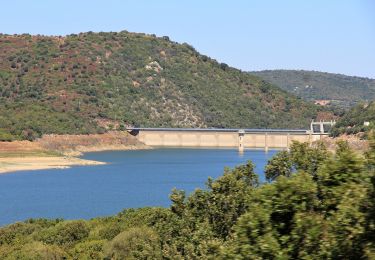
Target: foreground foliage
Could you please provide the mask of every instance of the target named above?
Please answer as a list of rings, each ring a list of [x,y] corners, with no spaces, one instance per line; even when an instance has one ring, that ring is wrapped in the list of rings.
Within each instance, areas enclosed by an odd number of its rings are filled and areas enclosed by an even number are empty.
[[[154,208],[128,209],[113,217],[97,218],[87,221],[72,221],[37,219],[9,225],[0,229],[0,259],[203,259],[375,259],[375,139],[371,139],[369,151],[363,157],[350,150],[346,143],[340,143],[335,154],[330,153],[320,145],[313,147],[294,142],[289,151],[281,152],[271,159],[266,169],[268,183],[260,184],[251,162],[232,169],[225,169],[224,174],[216,180],[209,179],[205,190],[197,190],[187,197],[183,191],[173,190],[171,196],[171,208]]]

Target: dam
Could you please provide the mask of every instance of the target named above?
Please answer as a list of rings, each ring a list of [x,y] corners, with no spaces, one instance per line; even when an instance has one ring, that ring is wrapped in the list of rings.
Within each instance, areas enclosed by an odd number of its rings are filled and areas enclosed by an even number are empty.
[[[167,147],[195,147],[218,148],[238,148],[239,152],[245,149],[262,149],[266,150],[273,149],[288,149],[292,141],[305,142],[311,143],[322,139],[328,135],[329,123],[323,122],[312,122],[310,130],[298,129],[233,129],[211,128],[127,128],[127,131],[134,136],[140,141],[150,146]]]

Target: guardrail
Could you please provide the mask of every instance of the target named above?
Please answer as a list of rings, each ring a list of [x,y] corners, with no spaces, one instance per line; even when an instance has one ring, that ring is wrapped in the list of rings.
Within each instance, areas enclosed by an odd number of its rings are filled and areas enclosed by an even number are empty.
[[[246,133],[302,133],[306,134],[310,131],[306,129],[269,129],[237,128],[184,128],[152,128],[136,127],[132,127],[130,128],[126,128],[126,130],[131,131],[182,131],[187,132],[185,131],[192,132],[238,132],[243,131]]]

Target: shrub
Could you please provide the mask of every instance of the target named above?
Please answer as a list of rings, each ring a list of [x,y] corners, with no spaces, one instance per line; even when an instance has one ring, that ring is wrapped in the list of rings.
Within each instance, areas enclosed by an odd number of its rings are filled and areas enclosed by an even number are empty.
[[[225,71],[226,70],[227,70],[229,66],[225,63],[220,63],[220,68]]]
[[[89,260],[98,259],[102,260],[104,256],[103,255],[103,246],[105,242],[105,240],[92,240],[94,241],[90,241],[79,243],[70,251],[71,255],[73,255],[76,257],[73,259],[85,259]]]
[[[10,141],[14,140],[14,136],[11,134],[2,129],[0,129],[0,141]]]
[[[58,223],[57,225],[49,228],[40,233],[36,234],[36,239],[44,242],[50,244],[65,245],[69,245],[74,244],[85,238],[89,235],[89,229],[86,222],[79,220],[77,221],[70,221]]]
[[[20,250],[16,250],[11,253],[8,257],[7,259],[17,259],[38,260],[42,259],[49,260],[62,260],[67,258],[67,254],[62,249],[55,245],[46,245],[40,242],[33,242],[23,246]]]
[[[111,241],[107,245],[105,249],[105,255],[110,258],[113,259],[162,259],[162,253],[160,244],[159,237],[156,232],[149,228],[145,227],[134,227],[136,228],[131,228],[123,232],[118,235]]]

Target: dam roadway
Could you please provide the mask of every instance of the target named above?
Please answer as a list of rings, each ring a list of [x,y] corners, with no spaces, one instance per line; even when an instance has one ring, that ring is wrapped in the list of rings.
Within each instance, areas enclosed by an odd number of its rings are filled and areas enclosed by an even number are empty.
[[[296,129],[232,129],[210,128],[149,128],[133,127],[126,130],[140,141],[150,146],[167,147],[192,147],[223,148],[238,148],[239,152],[245,149],[274,149],[288,149],[292,141],[306,142],[310,143],[321,139],[329,134],[323,131],[317,133],[312,130]]]

